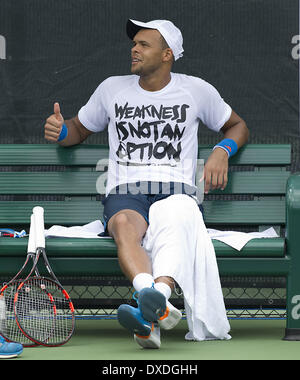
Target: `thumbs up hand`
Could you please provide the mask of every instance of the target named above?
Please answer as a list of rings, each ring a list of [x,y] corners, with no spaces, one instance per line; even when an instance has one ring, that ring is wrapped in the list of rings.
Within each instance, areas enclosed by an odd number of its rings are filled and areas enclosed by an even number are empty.
[[[55,102],[57,103],[54,103],[54,114],[48,117],[44,126],[45,134],[45,139],[52,142],[57,142],[64,123],[64,119],[61,113],[59,103]]]
[[[64,120],[62,115],[60,111],[60,106],[58,102],[57,102],[55,103],[54,104],[54,114],[56,118],[58,121],[62,121]]]

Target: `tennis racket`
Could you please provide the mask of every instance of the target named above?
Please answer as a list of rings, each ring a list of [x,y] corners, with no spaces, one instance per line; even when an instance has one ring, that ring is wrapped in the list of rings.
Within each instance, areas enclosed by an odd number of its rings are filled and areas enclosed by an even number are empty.
[[[34,217],[32,213],[31,218],[30,227],[27,250],[27,255],[23,265],[19,271],[8,283],[4,284],[0,291],[0,333],[6,340],[20,343],[27,347],[37,345],[35,343],[24,335],[19,328],[15,318],[14,309],[14,296],[19,286],[22,282],[34,269],[35,253],[35,234]],[[32,262],[31,269],[27,275],[25,274],[30,262]]]
[[[44,223],[44,208],[36,206],[33,210],[35,229],[36,246],[37,248],[34,267],[36,268],[40,258],[42,255],[44,264],[50,276],[49,278],[38,275],[28,277],[24,282],[20,283],[15,294],[14,301],[14,310],[17,323],[20,329],[25,336],[34,342],[46,346],[59,346],[65,344],[71,337],[74,331],[75,325],[75,317],[74,308],[70,297],[55,275],[48,261],[45,248]]]

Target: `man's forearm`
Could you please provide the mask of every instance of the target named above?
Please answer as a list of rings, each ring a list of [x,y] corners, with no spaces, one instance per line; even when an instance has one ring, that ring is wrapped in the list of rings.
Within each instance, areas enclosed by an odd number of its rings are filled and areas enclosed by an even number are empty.
[[[204,175],[205,185],[204,189],[205,193],[208,193],[210,189],[214,190],[219,188],[223,190],[226,186],[228,181],[228,152],[221,147],[217,147],[217,149],[214,149],[208,158],[204,168]],[[221,129],[224,135],[224,139],[231,139],[235,141],[239,149],[247,142],[249,135],[249,131],[247,127],[245,122],[233,111],[230,119]]]
[[[235,125],[231,126],[227,129],[224,132],[224,138],[226,138],[233,139],[237,144],[239,149],[240,148],[247,142],[247,141],[249,137],[249,131],[247,127],[245,122],[243,120],[239,120]]]

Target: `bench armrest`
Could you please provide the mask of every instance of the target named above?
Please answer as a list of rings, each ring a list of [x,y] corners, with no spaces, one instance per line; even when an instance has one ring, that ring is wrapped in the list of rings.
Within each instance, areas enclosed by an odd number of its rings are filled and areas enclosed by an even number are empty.
[[[300,173],[294,173],[288,178],[286,190],[286,254],[290,262],[290,266],[289,273],[287,277],[287,293],[286,297],[287,317],[287,324],[284,340],[300,340],[300,278],[299,274],[300,268],[300,191]]]
[[[300,188],[300,173],[294,173],[288,178],[286,190],[286,239],[288,254],[293,256],[299,250],[300,244]],[[300,259],[300,254],[298,255]]]

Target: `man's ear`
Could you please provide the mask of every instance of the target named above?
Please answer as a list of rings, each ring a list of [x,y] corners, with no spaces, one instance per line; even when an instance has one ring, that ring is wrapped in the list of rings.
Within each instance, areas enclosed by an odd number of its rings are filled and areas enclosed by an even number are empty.
[[[173,53],[171,48],[166,48],[165,50],[164,48],[163,57],[163,61],[166,62],[171,61],[169,62],[173,63]]]

